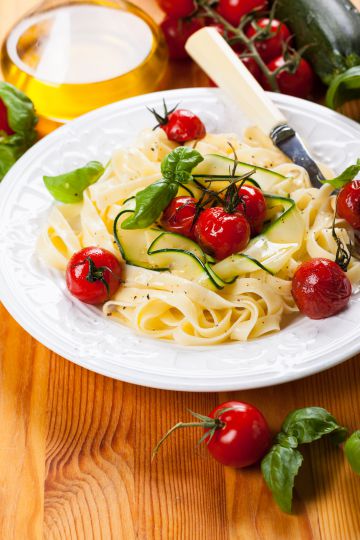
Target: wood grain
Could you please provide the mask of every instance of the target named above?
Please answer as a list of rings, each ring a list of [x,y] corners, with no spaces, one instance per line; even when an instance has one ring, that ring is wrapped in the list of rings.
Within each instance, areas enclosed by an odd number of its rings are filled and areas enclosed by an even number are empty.
[[[256,468],[240,471],[224,468],[212,460],[204,447],[195,447],[199,434],[191,431],[176,434],[165,445],[155,461],[151,464],[151,451],[159,437],[176,421],[189,419],[187,408],[205,413],[220,402],[229,399],[244,399],[264,410],[273,431],[278,429],[286,413],[293,408],[312,404],[326,407],[343,423],[353,429],[360,426],[359,357],[318,375],[288,384],[254,391],[214,394],[175,393],[144,388],[112,380],[90,372],[60,358],[32,339],[0,305],[1,334],[0,363],[0,540],[67,539],[142,540],[288,540],[355,540],[360,538],[360,478],[353,474],[344,460],[342,452],[321,441],[304,450],[305,461],[296,485],[295,514],[287,517],[277,509]],[[200,70],[190,62],[171,64],[163,88],[205,85],[206,80]],[[0,0],[0,37],[22,12],[34,6],[34,0]],[[153,0],[137,2],[158,19],[161,15]],[[360,115],[360,107],[353,103],[348,109],[353,116]]]

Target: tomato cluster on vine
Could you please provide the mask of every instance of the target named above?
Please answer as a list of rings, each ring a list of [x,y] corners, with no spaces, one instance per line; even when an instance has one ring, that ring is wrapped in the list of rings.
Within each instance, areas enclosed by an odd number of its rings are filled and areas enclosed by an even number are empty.
[[[211,26],[217,29],[224,38],[228,42],[250,72],[266,90],[272,90],[303,98],[309,97],[313,89],[315,76],[311,66],[293,47],[291,31],[285,23],[274,18],[273,13],[269,8],[268,0],[221,0],[210,2],[199,0],[158,0],[159,5],[165,13],[165,18],[161,24],[168,46],[171,59],[177,60],[184,59],[188,56],[185,47],[186,41],[191,35],[204,26]],[[210,85],[214,84],[209,80]]]

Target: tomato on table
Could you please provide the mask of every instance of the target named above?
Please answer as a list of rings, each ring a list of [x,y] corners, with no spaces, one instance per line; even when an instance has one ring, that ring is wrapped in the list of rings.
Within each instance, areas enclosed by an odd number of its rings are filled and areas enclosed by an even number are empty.
[[[195,219],[197,212],[197,200],[188,196],[179,196],[174,198],[164,211],[162,217],[161,222],[164,228],[168,231],[181,234],[192,239],[195,239]]]
[[[301,98],[307,98],[312,91],[314,82],[314,73],[309,63],[303,58],[301,58],[294,72],[286,70],[280,72],[276,77],[280,90],[282,93]],[[270,61],[267,65],[270,71],[274,71],[280,67],[284,66],[286,61],[283,55],[282,55]],[[262,77],[262,84],[264,88],[270,90],[270,84]]]
[[[300,311],[312,319],[322,319],[334,315],[346,307],[349,301],[351,295],[352,289],[351,283],[345,273],[336,262],[330,260],[325,258],[314,258],[301,264],[294,275],[292,282],[292,295]]]
[[[191,413],[201,421],[185,423],[180,422],[171,428],[162,438],[156,446],[153,452],[153,457],[162,444],[171,433],[180,428],[195,427],[202,427],[205,431],[199,442],[206,442],[206,447],[214,459],[226,466],[241,468],[253,465],[261,459],[270,447],[271,441],[271,434],[266,420],[260,410],[248,403],[237,401],[227,401],[214,408],[208,416]]]
[[[196,222],[195,229],[195,234],[197,241],[204,250],[218,260],[221,260],[232,254],[243,250],[248,244],[250,237],[250,226],[246,218],[241,212],[237,211],[229,214],[223,207],[214,207],[203,210]]]
[[[256,35],[259,29],[266,29],[270,35],[264,39],[259,39],[255,41],[256,47],[262,59],[266,62],[268,62],[274,58],[280,56],[282,53],[284,44],[290,40],[291,35],[290,31],[286,25],[277,19],[261,18],[260,19],[252,21],[246,29],[246,35],[250,38]]]
[[[231,24],[236,27],[238,26],[243,16],[255,10],[264,10],[267,8],[268,4],[267,0],[220,0],[217,9],[218,13]]]
[[[186,17],[190,15],[194,12],[196,8],[196,4],[194,0],[158,0],[158,3],[162,10],[168,15],[177,18],[181,18]]]
[[[108,250],[98,247],[87,247],[74,254],[67,265],[66,274],[66,284],[68,289],[71,294],[80,300],[85,303],[97,305],[106,302],[116,291],[119,287],[122,281],[122,266],[116,257]]]
[[[169,53],[171,59],[178,60],[188,58],[188,55],[185,49],[186,42],[191,35],[204,26],[203,21],[194,18],[190,20],[184,19],[178,19],[172,16],[169,16],[164,19],[160,25],[168,45]]]

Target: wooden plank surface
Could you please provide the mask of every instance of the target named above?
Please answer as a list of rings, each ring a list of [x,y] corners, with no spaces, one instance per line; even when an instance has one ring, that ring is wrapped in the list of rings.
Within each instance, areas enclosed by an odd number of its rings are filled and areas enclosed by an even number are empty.
[[[90,372],[60,358],[32,339],[0,305],[1,335],[0,359],[0,538],[4,540],[61,539],[119,539],[274,540],[291,539],[354,540],[360,538],[360,479],[351,472],[339,451],[322,441],[305,450],[305,462],[297,484],[294,516],[284,515],[275,507],[257,469],[238,471],[223,468],[211,459],[204,448],[195,448],[197,434],[188,432],[176,435],[165,446],[155,462],[150,462],[151,449],[167,428],[180,419],[187,419],[187,408],[205,413],[217,404],[229,398],[246,400],[258,406],[265,412],[272,429],[277,430],[285,414],[292,408],[313,405],[325,406],[343,423],[354,429],[360,425],[359,359],[355,358],[333,369],[297,382],[261,390],[223,394],[176,393],[144,388],[112,380]],[[186,63],[170,67],[166,87],[201,85],[204,79],[198,69]],[[0,37],[20,14],[36,4],[33,0],[0,0]],[[158,19],[161,15],[153,0],[139,0],[138,4],[147,9]]]

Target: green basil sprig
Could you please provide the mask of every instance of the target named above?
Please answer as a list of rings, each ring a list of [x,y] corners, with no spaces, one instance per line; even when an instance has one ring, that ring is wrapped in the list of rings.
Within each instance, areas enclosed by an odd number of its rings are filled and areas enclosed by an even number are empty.
[[[180,185],[185,184],[192,180],[191,171],[204,159],[199,152],[191,148],[185,147],[178,147],[168,154],[162,161],[161,166],[162,179],[148,186],[143,190],[137,193],[135,197],[135,209],[131,216],[124,220],[121,226],[124,229],[140,229],[145,228],[153,224],[177,193]]]
[[[354,179],[356,175],[360,172],[360,159],[357,159],[357,163],[348,167],[338,176],[332,179],[327,180],[323,180],[322,183],[327,183],[333,186],[334,189],[339,189]]]
[[[344,450],[346,457],[350,464],[353,470],[358,474],[360,474],[360,430],[357,430],[349,437],[344,446]]]
[[[0,130],[0,182],[12,166],[27,149],[34,144],[37,138],[35,127],[38,121],[32,101],[19,90],[11,84],[0,81],[0,99],[6,107],[8,122],[10,127],[14,133],[10,135]]]
[[[303,457],[297,448],[299,444],[310,443],[326,435],[331,434],[335,443],[344,442],[348,430],[338,424],[335,418],[325,409],[318,407],[308,407],[293,411],[286,418],[279,433],[276,438],[276,443],[262,460],[261,467],[262,473],[266,483],[272,492],[275,500],[281,509],[286,512],[291,512],[294,481],[303,461]]]
[[[101,177],[105,170],[102,164],[96,161],[91,161],[84,166],[75,170],[56,176],[44,176],[43,179],[46,187],[53,197],[58,201],[65,203],[75,203],[80,202],[83,198],[83,191],[89,186],[93,184]]]

